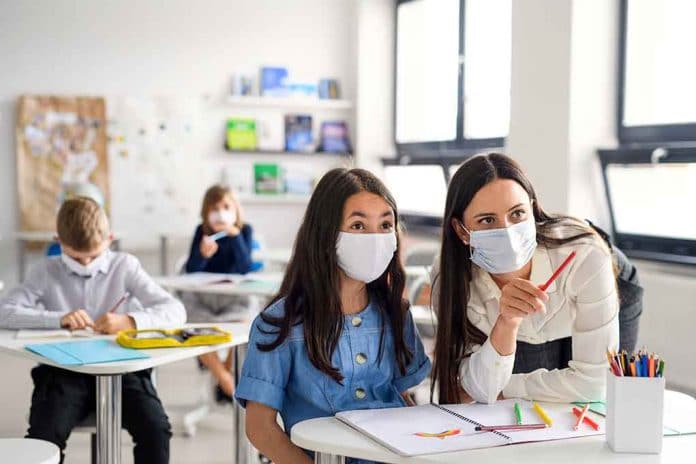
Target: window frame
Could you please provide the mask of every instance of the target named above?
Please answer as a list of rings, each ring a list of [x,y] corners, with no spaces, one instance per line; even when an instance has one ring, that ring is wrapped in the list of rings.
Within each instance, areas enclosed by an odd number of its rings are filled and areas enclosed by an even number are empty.
[[[659,144],[679,142],[696,142],[696,120],[692,123],[672,124],[662,124],[639,126],[623,126],[624,112],[626,72],[627,65],[626,60],[627,56],[628,10],[628,4],[630,0],[620,0],[619,24],[618,76],[617,109],[617,134],[620,145],[637,144]]]
[[[611,223],[613,242],[629,257],[648,260],[696,266],[696,240],[681,239],[634,234],[621,233],[617,231],[614,216],[614,207],[612,203],[606,170],[609,165],[687,163],[696,163],[696,148],[684,147],[666,149],[666,155],[654,160],[656,153],[654,148],[635,148],[601,149],[597,151],[601,166],[602,176]]]
[[[394,34],[393,71],[393,132],[392,137],[399,157],[413,157],[438,159],[444,157],[459,158],[480,152],[485,149],[499,148],[505,145],[505,137],[470,139],[464,137],[464,81],[466,69],[465,58],[465,33],[464,28],[466,16],[466,0],[459,0],[460,13],[459,42],[459,48],[458,97],[456,126],[457,130],[455,140],[445,141],[400,143],[397,139],[397,83],[398,79],[397,68],[399,23],[398,18],[398,9],[400,5],[419,0],[396,0],[394,13],[395,29]]]

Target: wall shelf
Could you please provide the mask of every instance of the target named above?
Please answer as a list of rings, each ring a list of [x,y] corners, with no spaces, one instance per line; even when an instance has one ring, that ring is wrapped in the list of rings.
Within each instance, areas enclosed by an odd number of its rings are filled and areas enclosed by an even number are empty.
[[[265,204],[269,205],[286,204],[306,205],[309,201],[311,195],[287,194],[264,194],[246,193],[244,194],[238,194],[238,198],[242,205],[247,204]]]
[[[353,102],[349,100],[337,99],[322,99],[310,97],[273,97],[251,96],[227,96],[225,103],[232,106],[252,108],[285,109],[293,111],[304,110],[351,110],[353,107]]]
[[[321,158],[327,158],[338,157],[349,158],[353,155],[349,153],[319,152],[296,152],[280,150],[232,150],[225,147],[225,152],[240,155],[247,155],[251,156],[260,155],[293,156]]]

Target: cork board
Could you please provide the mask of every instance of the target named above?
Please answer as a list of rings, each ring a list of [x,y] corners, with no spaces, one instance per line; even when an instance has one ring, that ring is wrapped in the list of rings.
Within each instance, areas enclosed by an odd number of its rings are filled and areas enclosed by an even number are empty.
[[[20,231],[53,231],[55,227],[55,215],[64,199],[77,195],[90,196],[102,202],[108,213],[110,205],[106,123],[106,105],[103,97],[21,96],[18,101],[16,130],[17,162],[17,179],[20,220]]]

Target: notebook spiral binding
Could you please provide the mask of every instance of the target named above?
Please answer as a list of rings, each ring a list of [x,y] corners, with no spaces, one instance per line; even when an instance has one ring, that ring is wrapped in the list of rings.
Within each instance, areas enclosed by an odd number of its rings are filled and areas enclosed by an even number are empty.
[[[464,421],[479,427],[483,427],[483,425],[473,420],[461,415],[442,406],[433,402],[430,403],[430,404],[445,412],[454,416]],[[499,431],[495,430],[490,432],[495,434],[505,439],[510,440],[513,438]]]

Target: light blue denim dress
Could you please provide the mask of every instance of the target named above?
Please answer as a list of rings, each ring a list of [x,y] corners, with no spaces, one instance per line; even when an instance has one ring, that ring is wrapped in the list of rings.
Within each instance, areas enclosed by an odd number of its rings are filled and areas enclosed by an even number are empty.
[[[367,307],[359,313],[344,316],[343,330],[332,358],[333,365],[339,368],[344,378],[342,385],[314,367],[308,357],[301,323],[292,327],[290,335],[281,346],[270,352],[258,350],[257,343],[268,343],[274,340],[278,329],[264,322],[259,315],[251,327],[248,353],[236,391],[236,398],[244,408],[247,401],[262,403],[280,412],[287,434],[295,424],[308,419],[331,416],[340,411],[359,409],[373,409],[405,406],[401,393],[418,384],[429,374],[431,363],[426,355],[416,327],[409,312],[405,324],[404,333],[406,344],[414,355],[403,376],[400,372],[394,351],[394,342],[388,320],[375,301],[372,297]],[[284,298],[266,310],[267,314],[277,317],[284,315]],[[382,357],[379,362],[380,333],[383,318],[386,324]],[[370,461],[348,460],[356,464]]]

